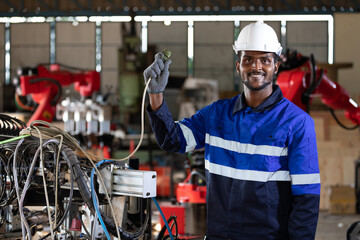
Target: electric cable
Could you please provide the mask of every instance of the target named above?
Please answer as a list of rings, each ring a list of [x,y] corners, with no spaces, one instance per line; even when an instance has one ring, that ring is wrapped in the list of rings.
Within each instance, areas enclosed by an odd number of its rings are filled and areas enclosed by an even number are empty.
[[[9,186],[7,186],[8,190],[8,191],[5,196],[1,199],[0,206],[1,208],[6,206],[7,205],[15,199],[14,194],[15,196],[14,178],[11,169],[11,157],[14,155],[10,155],[9,159],[4,152],[3,154],[1,151],[2,158],[6,159],[7,161],[5,167],[5,172],[8,178],[9,182]]]
[[[170,225],[171,232],[174,226],[175,226],[175,239],[178,239],[178,227],[175,214],[173,215],[168,218],[167,222],[169,225],[171,221],[171,227]],[[166,230],[166,225],[164,225],[159,233],[156,238],[156,240],[164,240],[171,237],[168,235],[164,236]]]
[[[28,132],[32,135],[36,135],[30,130],[32,130],[31,128],[35,128],[37,131],[37,135],[42,138],[43,134],[39,131],[40,127],[35,127],[35,124],[42,124],[50,127],[50,129],[43,127],[41,128],[43,132],[49,133],[45,136],[51,138],[53,137],[55,132],[58,133],[62,134],[66,137],[65,138],[64,142],[66,140],[71,143],[71,145],[75,146],[75,148],[80,150],[88,159],[95,168],[96,171],[98,172],[96,167],[89,154],[84,151],[78,144],[74,138],[67,133],[60,129],[48,123],[43,121],[37,120],[38,121],[33,121],[30,125],[31,129],[28,128],[23,130],[22,133],[27,132]],[[101,184],[104,188],[109,204],[114,220],[117,226],[117,224],[115,214],[115,212],[112,206],[111,201],[108,194],[101,176],[99,178]],[[117,228],[116,229],[117,233],[119,240],[120,238],[120,233],[119,233]],[[55,129],[56,131],[53,130]]]
[[[45,166],[43,156],[42,139],[40,131],[36,126],[32,126],[38,131],[40,138],[39,137],[40,143],[40,161],[42,165],[41,171],[42,170],[43,185],[45,193],[45,198],[47,206],[48,217],[49,217],[50,230],[52,238],[53,240],[55,236],[53,229],[53,224],[51,218],[50,206],[48,194],[47,189],[47,185],[45,176],[45,172],[44,170]]]
[[[7,179],[6,178],[7,176],[6,171],[5,169],[7,165],[6,160],[8,159],[2,154],[4,153],[0,152],[0,177],[1,181],[0,192],[0,200],[2,200],[3,199],[6,192]]]
[[[15,94],[15,102],[17,107],[21,109],[19,110],[32,111],[34,110],[34,107],[25,105],[21,100],[19,95],[16,91]]]
[[[20,215],[23,220],[23,224],[24,224],[28,234],[29,238],[30,240],[31,238],[31,234],[29,234],[30,230],[30,228],[26,219],[23,211],[24,209],[24,202],[27,191],[30,185],[30,180],[31,178],[35,167],[36,161],[42,148],[52,142],[55,142],[55,140],[50,140],[46,142],[41,146],[39,146],[35,154],[34,155],[32,163],[25,183],[23,189],[19,203],[19,209]]]
[[[117,227],[116,219],[114,211],[111,204],[111,200],[109,199],[109,195],[102,180],[101,175],[98,171],[96,166],[92,160],[90,156],[91,154],[86,153],[77,143],[75,139],[70,136],[65,132],[55,128],[50,124],[50,125],[45,122],[41,121],[34,121],[29,128],[24,130],[19,134],[22,136],[29,135],[37,137],[40,139],[40,145],[42,145],[42,138],[52,138],[54,135],[54,133],[59,133],[64,135],[64,141],[65,145],[69,146],[73,146],[74,149],[78,149],[89,159],[98,175],[101,183],[106,193],[105,195],[108,200],[111,211],[115,222],[115,226],[109,218],[105,214],[105,224],[109,225],[111,229],[115,228],[119,239],[120,239],[119,228],[122,234],[126,238],[131,239],[135,237],[139,237],[145,230],[145,227],[134,233],[127,232],[119,227]],[[72,167],[72,171],[77,182],[79,187],[79,179],[81,184],[80,185],[83,189],[79,192],[83,194],[85,193],[85,197],[89,197],[88,194],[89,190],[86,185],[85,179],[83,175],[79,174],[79,171],[81,171],[78,161],[74,163],[69,157],[69,162]],[[145,103],[146,91],[151,80],[151,77],[146,83],[144,91],[142,103],[141,126],[141,134],[139,142],[137,146],[133,152],[128,156],[122,159],[111,159],[117,161],[122,161],[127,160],[134,155],[141,145],[143,139],[144,127],[144,107]],[[21,144],[18,143],[14,156],[14,161],[13,168],[16,169],[17,152]],[[15,173],[16,178],[15,183],[15,189],[18,196],[19,196],[19,182]],[[43,179],[45,194],[47,198],[46,179],[44,177],[45,173],[43,171]],[[35,127],[34,124],[42,124],[51,128],[39,127]],[[41,161],[44,168],[44,161],[42,151],[41,147]],[[63,150],[63,155],[69,154],[64,152],[71,149],[67,147]],[[49,219],[49,223],[52,225],[50,213],[50,210],[48,210]],[[147,211],[146,217],[149,218],[149,211]],[[77,169],[74,169],[74,165],[78,167]],[[148,202],[148,208],[150,205],[148,200]],[[34,133],[33,129],[37,130]],[[22,143],[21,138],[19,142]],[[89,205],[90,209],[91,209],[91,204]],[[144,222],[147,224],[148,220]],[[54,237],[52,230],[52,237]],[[47,205],[49,205],[47,199]],[[74,155],[76,159],[76,155],[74,154]],[[51,226],[51,230],[53,229]]]
[[[64,151],[71,163],[73,173],[75,177],[73,178],[76,180],[80,193],[82,196],[85,203],[94,214],[96,213],[92,200],[91,193],[87,185],[83,174],[80,168],[79,163],[76,156],[70,148],[68,148]],[[134,232],[129,232],[123,229],[116,224],[100,210],[101,215],[105,224],[111,233],[115,235],[116,231],[119,231],[121,235],[121,239],[135,239],[139,237],[143,234],[145,230],[150,217],[150,214],[146,214],[145,225],[141,227],[138,231]],[[147,208],[147,213],[151,212],[150,211],[150,201],[148,201]],[[93,168],[96,170],[98,168]],[[99,178],[100,180],[101,174]]]
[[[4,114],[0,114],[0,126],[1,124],[0,131],[0,135],[7,137],[12,136],[18,136],[20,131],[21,130],[25,128],[26,128],[26,124],[20,120],[6,115]]]
[[[90,184],[91,182],[91,190],[93,203],[100,222],[103,227],[104,231],[106,230],[107,231],[106,223],[110,221],[109,220],[106,216],[101,216],[103,215],[100,211],[98,207],[98,202],[96,194],[95,196],[94,181],[94,175],[95,173],[94,168],[91,173],[91,179]],[[145,220],[145,224],[138,231],[134,233],[129,233],[124,230],[121,230],[122,235],[129,239],[137,238],[138,237],[143,235],[146,229],[147,224],[149,220],[150,210],[150,202],[148,199],[147,208],[147,212]],[[108,165],[109,164],[114,162],[110,160],[104,160],[96,164],[97,167],[101,169]],[[104,217],[105,221],[103,219]],[[115,227],[117,226],[116,224]]]
[[[64,214],[59,222],[55,228],[54,231],[57,231],[61,225],[62,225],[70,211],[71,206],[73,197],[74,187],[74,178],[72,174],[70,174],[70,187],[69,200]],[[69,169],[71,169],[71,164],[69,160],[70,159],[65,158],[66,161],[68,165]],[[43,240],[50,236],[51,233],[48,233],[48,234],[39,239],[39,240]]]
[[[68,202],[67,207],[63,216],[55,228],[54,231],[57,231],[60,226],[62,225],[66,218],[70,210],[72,202],[73,196],[74,183],[75,179],[73,179],[73,174],[70,174],[70,189],[69,198]],[[68,158],[65,157],[65,155],[62,150],[62,152],[64,157],[68,165],[69,169],[71,169],[71,164]],[[50,233],[49,233],[46,235],[39,239],[42,240],[46,239],[49,236],[52,234]]]
[[[65,64],[59,63],[55,63],[55,64],[60,66],[61,67],[71,70],[86,72],[84,71],[90,71],[90,69],[81,68],[77,67],[70,66]],[[44,64],[40,64],[38,65],[49,66],[53,64],[50,63],[42,63]]]
[[[92,231],[91,238],[92,240],[96,240],[95,237],[95,230],[96,222],[98,218],[98,216],[96,212],[94,214],[94,218],[91,231]]]
[[[171,240],[174,240],[174,238],[172,234],[172,232],[164,215],[155,197],[152,197],[152,201],[153,200],[161,215],[161,217],[162,217],[166,227],[169,233]]]
[[[56,94],[50,102],[52,106],[55,106],[62,95],[62,87],[61,85],[56,79],[44,77],[38,77],[40,78],[36,78],[30,79],[29,83],[31,84],[39,82],[41,82],[45,81],[53,83],[57,87],[58,91],[57,90]]]
[[[334,111],[335,110],[329,107],[329,109],[333,117],[338,124],[338,125],[347,130],[353,130],[357,129],[360,125],[356,125],[351,127],[346,126],[342,123],[340,121],[336,115]]]
[[[92,199],[94,207],[101,225],[102,225],[104,232],[108,240],[111,240],[109,233],[100,213],[99,208],[97,197],[95,191],[94,182],[94,178],[95,170],[93,167],[93,170],[91,172],[91,181],[90,179],[91,189]],[[105,160],[102,161],[96,164],[96,167],[99,167],[101,164],[106,163],[113,163],[113,161]]]
[[[20,136],[14,137],[6,140],[0,141],[0,145],[2,145],[10,142],[17,141],[17,140],[31,136],[32,135],[22,135]]]
[[[17,173],[16,164],[16,160],[18,152],[19,149],[21,145],[24,141],[24,138],[21,138],[16,147],[14,152],[13,167],[14,185],[16,193],[16,194],[18,201],[19,206],[20,204],[20,192]],[[22,223],[22,235],[24,240],[25,240],[26,233],[25,232],[26,230],[24,225]],[[25,219],[22,219],[22,221],[25,221]]]
[[[106,197],[107,197],[112,214],[115,222],[115,226],[119,225],[116,222],[115,212],[114,211],[106,189],[100,174],[97,170],[96,166],[94,164],[89,156],[89,154],[84,151],[77,143],[74,139],[65,132],[60,129],[56,129],[65,134],[68,138],[66,139],[71,140],[69,141],[76,144],[74,145],[83,152],[85,156],[89,157],[88,158],[95,168],[95,169],[100,176],[99,178],[100,182],[104,189]],[[135,154],[141,145],[143,140],[144,130],[144,108],[146,95],[146,91],[151,80],[151,78],[150,77],[146,84],[143,95],[142,104],[141,121],[141,134],[139,142],[137,146],[133,152],[128,156],[126,158],[120,159],[110,159],[112,160],[121,161],[129,159],[129,158]],[[31,123],[31,127],[34,127],[35,124],[41,124],[53,127],[52,125],[47,123],[43,121],[34,121]],[[117,232],[118,238],[120,238],[120,234],[118,228],[116,227],[115,228]],[[41,133],[38,128],[38,134],[40,137]],[[26,131],[27,133],[29,129],[27,127]],[[35,134],[31,134],[31,128],[30,130],[30,134],[33,135]],[[53,134],[49,135],[53,137]]]
[[[82,216],[84,215],[82,211],[80,211],[80,220],[85,231],[88,236],[91,237],[91,235],[84,223],[83,219],[82,221]]]
[[[44,125],[50,127],[50,129],[40,128],[43,131],[48,133],[47,137],[53,138],[52,137],[56,131],[66,136],[66,139],[70,141],[71,144],[75,144],[76,148],[82,151],[85,156],[91,156],[95,158],[96,159],[101,160],[104,158],[88,153],[87,153],[79,146],[77,142],[74,138],[64,131],[53,125],[47,122],[39,120],[36,120],[31,123],[30,128],[24,129],[26,130],[22,133],[28,133],[29,129],[32,136],[36,136],[37,135],[33,133],[32,134],[31,129],[35,124],[39,124]],[[151,78],[150,77],[146,83],[142,98],[141,125],[141,132],[139,141],[136,147],[133,152],[126,157],[119,159],[108,158],[108,160],[117,161],[124,161],[129,159],[130,158],[137,152],[141,145],[143,140],[144,134],[144,122],[145,120],[144,113],[146,94],[148,86],[151,80]],[[70,144],[66,144],[70,146],[72,146]]]
[[[72,201],[73,195],[73,177],[74,176],[70,175],[70,189],[69,198],[68,202],[67,207],[59,223],[57,223],[57,220],[54,221],[57,225],[54,230],[55,232],[60,227],[66,218],[70,209]],[[52,139],[47,142],[49,143],[55,143],[60,146],[60,144],[62,143],[55,139]],[[42,238],[43,239],[49,236],[50,234],[49,232],[49,234]],[[66,161],[68,164],[69,168],[71,167],[68,161]],[[55,220],[57,216],[55,213]],[[37,156],[39,151],[39,149],[37,152]],[[55,208],[56,210],[56,206],[55,204]],[[42,145],[45,146],[45,145],[46,144]],[[23,199],[22,200],[23,202]]]
[[[316,65],[315,60],[313,54],[311,54],[310,59],[310,65],[309,63],[310,69],[310,81],[309,86],[306,90],[302,95],[302,103],[304,103],[306,108],[306,112],[309,113],[310,111],[310,98],[312,93],[314,92],[321,82],[323,78],[324,72],[323,68],[322,70],[321,68],[320,75],[316,80]]]
[[[195,175],[196,176],[205,182],[206,182],[206,179],[204,175],[198,171],[197,170],[193,170],[192,172],[191,170],[190,177],[190,183],[192,183],[192,179]]]
[[[60,154],[62,146],[63,141],[63,137],[60,133],[59,135],[57,135],[53,138],[60,137],[59,145],[58,148],[57,155],[55,163],[55,197],[55,224],[57,221],[57,215],[58,197],[58,180],[59,164]]]

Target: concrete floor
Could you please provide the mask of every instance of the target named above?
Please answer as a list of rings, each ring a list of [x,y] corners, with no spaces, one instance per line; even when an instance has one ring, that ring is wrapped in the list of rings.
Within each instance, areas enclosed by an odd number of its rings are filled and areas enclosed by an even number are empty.
[[[326,212],[320,212],[316,236],[315,240],[346,240],[346,234],[349,227],[355,222],[360,221],[360,215],[338,215],[330,214]],[[159,217],[156,213],[152,218],[153,222],[158,222]],[[19,239],[16,237],[13,238],[9,236],[5,238],[0,235],[0,239]],[[194,240],[203,240],[203,236],[191,239]],[[153,231],[154,236],[158,235]],[[38,238],[33,238],[36,239]]]
[[[325,211],[320,211],[316,235],[315,240],[346,240],[347,235],[346,234],[349,227],[355,222],[360,221],[360,215],[353,214],[341,215],[330,214]],[[156,209],[153,209],[153,213],[156,215],[152,217],[153,222],[158,222],[160,216]],[[202,240],[203,237],[199,238],[195,238],[192,240]],[[154,236],[158,235],[154,232]],[[187,223],[191,222],[193,221],[190,221]]]
[[[326,212],[320,212],[319,220],[318,223],[316,236],[315,240],[346,240],[346,234],[349,227],[355,222],[360,221],[360,215],[339,215],[329,214]]]
[[[315,240],[347,240],[347,236],[346,234],[349,227],[355,222],[360,221],[360,215],[353,214],[341,215],[330,214],[327,212],[323,211],[320,212]],[[160,217],[158,211],[154,209],[155,216],[152,217],[153,222],[158,222]],[[202,240],[203,237],[199,238],[195,238],[192,240]],[[188,224],[191,224],[192,220],[191,222],[188,218]],[[157,233],[154,233],[154,236],[157,236]]]

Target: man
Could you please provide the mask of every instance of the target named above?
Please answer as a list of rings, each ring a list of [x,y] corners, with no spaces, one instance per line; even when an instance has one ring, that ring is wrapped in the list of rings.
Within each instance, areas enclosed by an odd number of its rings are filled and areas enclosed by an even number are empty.
[[[148,89],[150,101],[148,111],[152,127],[160,147],[165,150],[183,152],[205,147],[205,162],[207,185],[207,239],[213,240],[224,239],[255,240],[275,239],[280,240],[307,240],[315,238],[319,207],[320,181],[314,124],[310,116],[288,100],[284,98],[279,87],[273,83],[273,79],[278,70],[280,64],[278,60],[282,49],[274,31],[270,26],[261,22],[248,24],[241,32],[233,47],[238,56],[236,67],[245,89],[242,94],[231,99],[220,100],[200,110],[190,118],[175,123],[163,99],[163,92],[167,83],[170,60],[163,62],[161,53],[156,54],[154,63],[144,71],[145,80],[152,79]]]

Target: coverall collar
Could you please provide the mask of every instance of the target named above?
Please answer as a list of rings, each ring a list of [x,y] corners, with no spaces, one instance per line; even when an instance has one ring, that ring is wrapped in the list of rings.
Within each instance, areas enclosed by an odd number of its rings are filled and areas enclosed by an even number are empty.
[[[273,106],[283,99],[283,95],[279,86],[274,84],[273,87],[273,91],[271,94],[265,101],[255,108],[251,109],[255,112],[260,112],[271,109]],[[233,110],[233,114],[248,107],[245,100],[245,95],[243,92],[238,98],[236,102]]]

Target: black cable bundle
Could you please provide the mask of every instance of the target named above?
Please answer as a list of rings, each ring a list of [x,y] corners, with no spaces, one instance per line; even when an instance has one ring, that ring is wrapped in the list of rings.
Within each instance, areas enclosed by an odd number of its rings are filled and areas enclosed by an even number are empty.
[[[170,226],[171,231],[175,226],[175,233],[174,237],[175,240],[179,239],[178,236],[178,227],[176,219],[177,217],[174,215],[173,215],[169,217],[167,221]],[[165,225],[164,225],[156,238],[156,240],[163,240],[170,239],[170,235],[168,235],[164,236],[167,229]],[[170,224],[171,222],[171,226]]]
[[[334,109],[330,108],[329,109],[329,110],[331,113],[333,117],[339,126],[341,126],[343,129],[348,130],[353,130],[357,129],[360,125],[348,126],[346,126],[342,123],[340,121],[336,115],[335,114]]]
[[[70,162],[71,167],[74,181],[76,181],[79,191],[84,201],[88,206],[92,213],[95,215],[95,208],[93,204],[91,192],[87,184],[87,180],[80,166],[80,162],[79,162],[77,157],[73,150],[68,147],[64,148],[62,153],[64,158]],[[115,236],[117,235],[116,230],[117,226],[120,233],[121,239],[130,240],[139,238],[144,232],[147,226],[148,219],[150,214],[147,214],[144,226],[140,227],[136,232],[131,232],[127,231],[119,226],[115,225],[113,220],[107,216],[100,210],[103,220],[109,231],[109,232]],[[149,213],[150,207],[150,202],[148,199],[147,204],[147,213]],[[100,166],[99,170],[102,168]]]
[[[22,121],[16,118],[14,118],[4,114],[0,114],[0,135],[19,136],[20,131],[25,128],[26,128],[26,124]]]
[[[12,155],[9,157],[1,148],[0,153],[0,208],[2,208],[8,205],[9,204],[16,198],[15,193],[13,176],[12,171],[12,165],[11,163]],[[7,185],[7,176],[9,180],[9,185]]]

